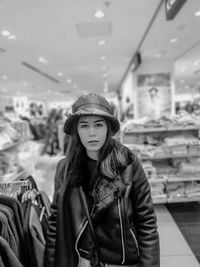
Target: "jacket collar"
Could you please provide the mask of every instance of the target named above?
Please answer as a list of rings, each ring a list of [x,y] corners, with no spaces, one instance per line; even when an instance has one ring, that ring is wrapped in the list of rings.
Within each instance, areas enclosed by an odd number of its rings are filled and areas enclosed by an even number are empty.
[[[122,196],[125,191],[126,187],[121,178],[118,178],[112,179],[102,176],[104,177],[99,177],[95,186],[92,192],[92,194],[94,202],[94,208],[92,216],[94,219],[109,207],[121,196]]]

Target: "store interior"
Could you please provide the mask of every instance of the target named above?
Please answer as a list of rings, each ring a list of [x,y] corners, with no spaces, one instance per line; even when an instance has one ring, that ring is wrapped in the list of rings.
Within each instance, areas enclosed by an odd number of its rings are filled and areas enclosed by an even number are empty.
[[[199,0],[89,0],[42,0],[29,1],[17,0],[1,0],[0,5],[0,172],[0,202],[3,195],[15,197],[28,188],[44,193],[45,197],[40,199],[40,204],[44,206],[46,196],[48,200],[43,212],[48,216],[54,188],[54,178],[57,162],[64,157],[66,137],[63,131],[63,124],[70,112],[72,104],[77,97],[89,93],[97,93],[103,95],[113,106],[113,112],[119,119],[121,128],[115,137],[132,150],[140,159],[150,184],[154,204],[158,220],[158,230],[160,235],[161,257],[161,267],[200,267],[200,118],[200,4]],[[35,257],[35,266],[40,266],[38,257]]]

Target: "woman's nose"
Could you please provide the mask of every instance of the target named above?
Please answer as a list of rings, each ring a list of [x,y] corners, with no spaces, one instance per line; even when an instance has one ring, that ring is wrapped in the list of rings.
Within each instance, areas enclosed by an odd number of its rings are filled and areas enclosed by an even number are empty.
[[[94,127],[90,127],[89,130],[89,136],[94,136],[95,135],[95,131]]]

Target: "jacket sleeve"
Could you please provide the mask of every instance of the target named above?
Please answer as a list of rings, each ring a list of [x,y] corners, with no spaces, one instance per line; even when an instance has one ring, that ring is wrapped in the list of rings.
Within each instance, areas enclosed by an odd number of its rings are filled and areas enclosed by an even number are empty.
[[[134,164],[133,183],[132,188],[131,195],[134,213],[134,222],[136,228],[139,248],[140,253],[141,257],[141,263],[140,267],[160,267],[160,257],[159,236],[157,230],[157,220],[152,201],[149,183],[144,172],[143,168],[141,164],[137,158],[134,158]]]
[[[65,161],[63,158],[62,160],[58,162],[56,170],[55,179],[54,190],[54,194],[53,199],[50,210],[50,215],[48,221],[48,228],[46,238],[45,254],[44,259],[44,267],[54,267],[55,254],[56,236],[56,228],[57,214],[58,204],[59,194],[59,190],[62,184],[64,172]]]

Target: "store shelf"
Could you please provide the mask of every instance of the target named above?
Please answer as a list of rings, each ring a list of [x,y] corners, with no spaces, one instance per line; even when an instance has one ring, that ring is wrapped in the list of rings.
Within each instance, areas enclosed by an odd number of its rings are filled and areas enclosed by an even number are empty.
[[[5,151],[10,150],[20,145],[21,145],[27,141],[28,140],[21,140],[21,141],[10,143],[12,144],[9,144],[2,148],[0,148],[0,152],[1,152]]]
[[[167,199],[160,199],[152,198],[153,200],[153,204],[166,204],[167,203]]]
[[[24,170],[20,172],[15,175],[12,179],[13,180],[18,180],[26,178],[27,174],[25,170]]]
[[[179,203],[194,202],[200,202],[200,196],[198,197],[181,197],[173,198],[163,199],[159,199],[153,198],[153,204],[160,204],[175,203]]]
[[[149,184],[165,183],[167,182],[167,179],[155,179],[157,178],[154,179],[150,178],[149,180],[148,178]]]
[[[194,125],[195,126],[180,126],[174,127],[176,126],[170,127],[163,127],[141,128],[133,129],[135,130],[128,132],[130,131],[124,131],[123,135],[130,135],[138,133],[159,132],[168,131],[176,131],[193,130],[199,130],[199,128],[198,127]]]
[[[137,156],[142,160],[155,160],[164,159],[179,158],[185,158],[196,157],[200,157],[200,153],[189,153],[191,154],[186,153],[184,154],[169,154],[161,155],[151,156],[153,157],[149,156]]]
[[[178,203],[193,202],[200,202],[200,196],[198,197],[182,197],[172,198],[168,198],[167,203]]]
[[[140,141],[140,134],[144,136],[142,136],[141,140],[145,139],[145,135],[149,135],[156,139],[160,140],[163,138],[163,134],[167,137],[172,137],[177,135],[184,134],[188,131],[190,132],[189,134],[199,139],[200,126],[194,125],[181,126],[179,125],[171,127],[153,127],[155,128],[147,127],[140,127],[136,128],[133,124],[130,130],[126,132],[124,130],[121,134],[121,141],[134,153],[136,153],[137,157],[142,161],[149,160],[147,161],[152,161],[152,166],[156,167],[161,159],[161,165],[164,164],[171,166],[171,162],[170,159],[176,159],[183,160],[198,157],[200,158],[200,152],[198,152],[199,146],[198,142],[190,147],[190,145],[186,146],[184,143],[186,149],[179,149],[174,154],[173,147],[166,147],[166,153],[150,153],[144,148],[141,152],[139,146],[137,150],[137,143],[138,137]],[[170,197],[170,183],[184,183],[184,188],[191,184],[192,191],[195,191],[196,182],[200,182],[200,175],[196,174],[188,173],[188,175],[184,175],[183,177],[170,174],[168,175],[166,174],[164,179],[154,178],[149,178],[148,180],[151,187],[155,189],[156,186],[160,187],[161,183],[163,187],[163,194],[167,193],[166,198],[167,199],[159,197],[159,195],[152,199],[154,204],[175,203],[200,201],[200,195],[197,197],[190,197],[186,196],[178,197]]]
[[[19,172],[14,174],[10,173],[12,174],[5,174],[5,176],[8,175],[10,176],[7,178],[6,179],[3,175],[2,177],[4,182],[4,180],[7,181],[5,180],[12,181],[18,181],[18,180],[26,178],[27,173],[25,172],[27,171],[23,170]],[[0,181],[2,180],[0,177]]]
[[[167,178],[167,182],[171,182],[169,183],[176,182],[187,182],[200,181],[200,176],[198,177],[190,177],[180,178],[176,177],[172,178]]]

